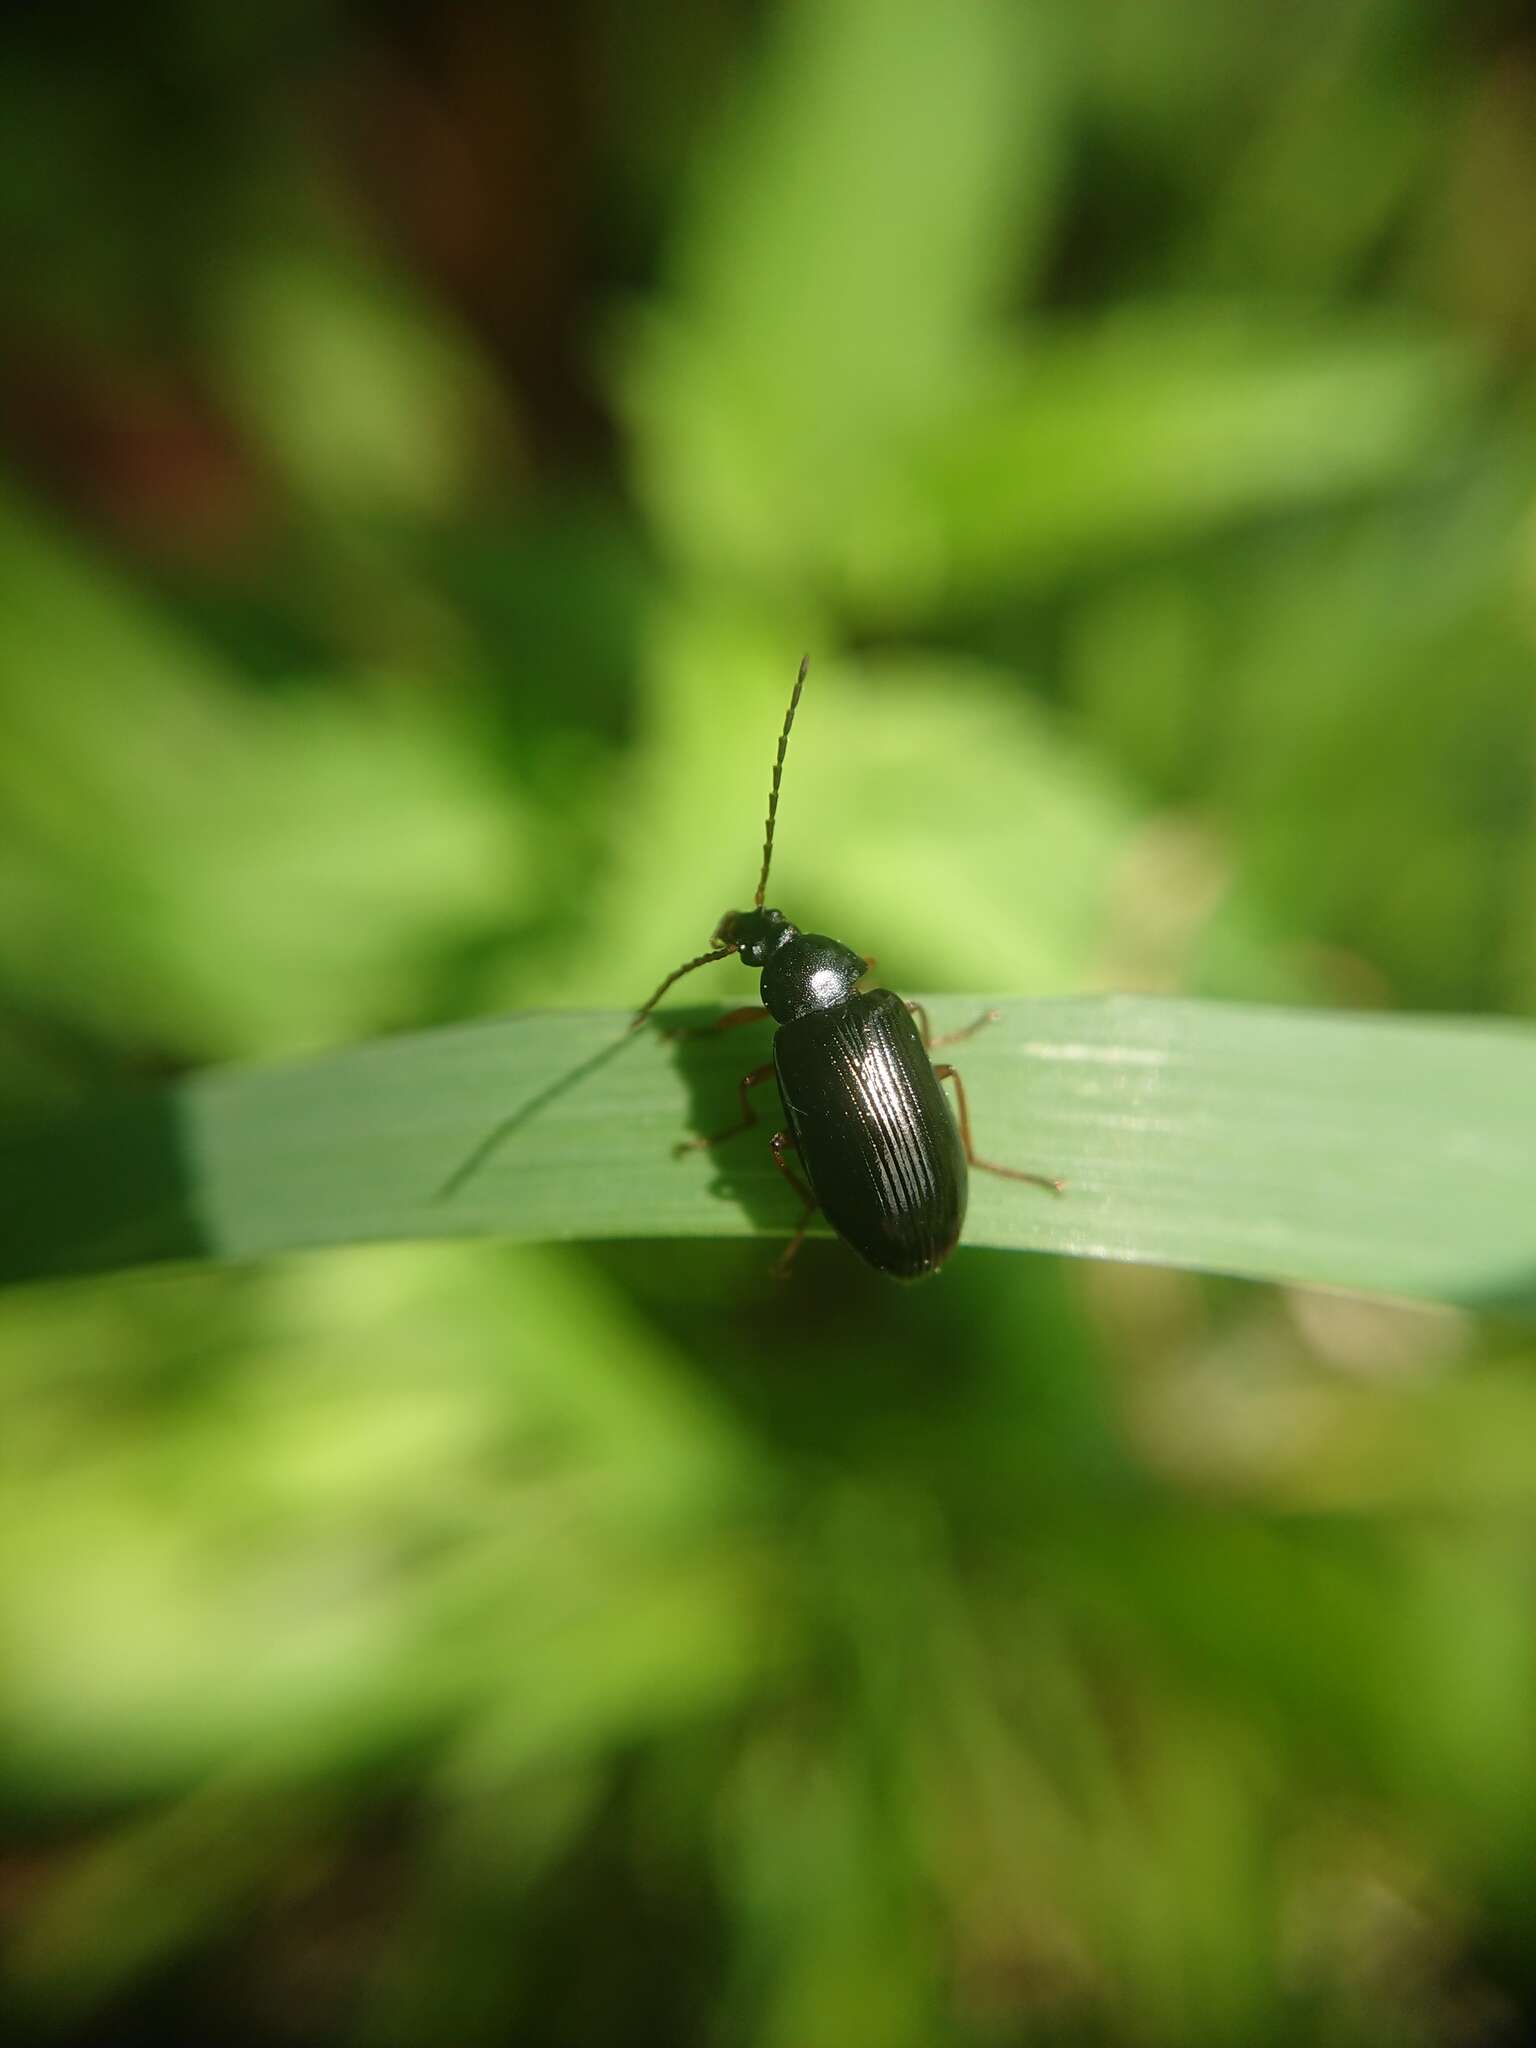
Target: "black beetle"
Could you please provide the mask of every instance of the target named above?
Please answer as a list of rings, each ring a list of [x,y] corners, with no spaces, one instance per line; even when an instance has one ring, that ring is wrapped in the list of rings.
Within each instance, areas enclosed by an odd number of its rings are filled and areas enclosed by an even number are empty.
[[[725,913],[707,951],[670,973],[631,1021],[637,1028],[679,977],[733,954],[761,973],[761,1006],[728,1011],[712,1028],[718,1031],[771,1016],[777,1021],[772,1061],[749,1072],[740,1082],[741,1121],[723,1132],[679,1144],[678,1151],[715,1145],[757,1123],[748,1093],[776,1077],[787,1126],[770,1141],[774,1163],[804,1202],[804,1213],[779,1266],[786,1271],[818,1207],[838,1234],[879,1271],[904,1280],[935,1272],[956,1247],[967,1207],[967,1165],[1061,1192],[1061,1181],[982,1160],[974,1150],[963,1083],[952,1065],[931,1063],[929,1050],[968,1036],[998,1015],[991,1011],[964,1030],[934,1041],[920,1007],[883,988],[858,990],[875,961],[824,935],[802,932],[778,910],[764,907],[785,751],[808,671],[808,656],[800,666],[774,761],[761,871],[752,909]],[[959,1112],[958,1130],[941,1090],[946,1079],[954,1082]],[[785,1161],[789,1150],[798,1153],[804,1180]]]

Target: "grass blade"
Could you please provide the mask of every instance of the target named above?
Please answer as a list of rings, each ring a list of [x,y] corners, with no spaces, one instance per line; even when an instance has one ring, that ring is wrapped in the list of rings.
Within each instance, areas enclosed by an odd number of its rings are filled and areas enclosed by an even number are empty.
[[[976,1175],[966,1243],[1135,1261],[1489,1306],[1536,1299],[1536,1030],[1497,1022],[1352,1016],[1124,996],[1004,1003],[1002,1019],[962,1048],[981,1147],[997,1159],[1066,1176],[1065,1197]],[[16,1279],[174,1259],[237,1259],[354,1241],[491,1235],[523,1240],[784,1234],[795,1208],[752,1133],[713,1153],[674,1158],[675,1140],[731,1121],[736,1076],[766,1055],[767,1027],[679,1042],[626,1033],[618,1013],[529,1014],[358,1046],[302,1065],[207,1072],[154,1095],[81,1111],[65,1122],[0,1139],[0,1277]],[[967,1020],[986,999],[932,999],[935,1029]]]

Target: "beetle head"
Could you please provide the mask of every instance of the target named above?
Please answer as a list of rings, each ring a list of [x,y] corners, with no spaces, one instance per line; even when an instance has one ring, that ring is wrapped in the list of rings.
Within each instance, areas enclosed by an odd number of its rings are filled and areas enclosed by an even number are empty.
[[[759,970],[778,949],[796,936],[797,928],[778,910],[758,907],[747,911],[729,910],[722,916],[711,941],[714,947],[735,948],[744,966]]]

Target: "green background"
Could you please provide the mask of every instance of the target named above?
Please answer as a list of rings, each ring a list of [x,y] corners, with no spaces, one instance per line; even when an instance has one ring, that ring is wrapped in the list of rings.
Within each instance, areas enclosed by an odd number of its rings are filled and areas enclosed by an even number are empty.
[[[0,1997],[18,2043],[677,2043],[679,2048],[1010,2048],[1013,2043],[1503,2044],[1536,2029],[1536,1397],[1530,1039],[1505,1024],[1406,1026],[1398,1013],[1529,1020],[1536,992],[1536,34],[1514,3],[922,0],[209,5],[11,9],[0,41],[0,1272],[114,1264],[152,1237],[155,1103],[204,1136],[203,1235],[170,1267],[10,1285],[0,1297]],[[924,1288],[897,1290],[825,1240],[773,1284],[784,1219],[763,1161],[673,1163],[669,1140],[727,1117],[746,1033],[688,1069],[640,1040],[483,1173],[462,1230],[515,1229],[584,1242],[346,1243],[415,1227],[430,1187],[563,1050],[584,1058],[753,885],[771,748],[801,651],[814,661],[786,781],[774,895],[962,1022],[976,992],[1022,1000],[964,1055],[986,1150],[1074,1178],[1077,1199],[978,1190],[976,1243]],[[1188,1094],[1134,1105],[1057,1085],[1029,1048],[1070,1008],[1076,1046],[1193,1024]],[[1198,1276],[1177,1264],[1429,1296],[1429,1304]],[[686,985],[688,1013],[751,995],[727,966]],[[330,1237],[345,1248],[241,1265],[211,1255]]]

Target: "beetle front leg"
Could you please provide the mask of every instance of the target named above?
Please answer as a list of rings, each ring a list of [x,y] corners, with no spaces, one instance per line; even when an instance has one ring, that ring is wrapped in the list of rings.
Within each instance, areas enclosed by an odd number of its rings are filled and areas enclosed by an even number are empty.
[[[667,1042],[672,1042],[709,1037],[766,1019],[771,1013],[759,1004],[737,1008],[726,1012],[705,1026],[680,1026],[668,1028],[661,1034]]]
[[[804,1205],[803,1213],[788,1245],[773,1269],[776,1279],[788,1278],[792,1263],[805,1238],[809,1221],[821,1205],[798,1175],[787,1164],[783,1155],[786,1150],[799,1150],[789,1132],[779,1131],[773,1137],[770,1147],[775,1166],[784,1178],[800,1197]]]
[[[904,1007],[918,1020],[925,1050],[931,1050],[967,1039],[986,1026],[1000,1020],[1002,1013],[998,1008],[987,1011],[967,1026],[936,1038],[932,1036],[930,1023],[924,1006],[915,1001],[908,1001]]]
[[[774,1064],[770,1061],[753,1070],[742,1078],[738,1090],[742,1114],[740,1122],[720,1132],[679,1142],[674,1148],[675,1157],[694,1149],[707,1149],[724,1141],[755,1125],[759,1119],[748,1100],[749,1091],[773,1078],[775,1074]]]
[[[934,1067],[935,1076],[942,1082],[948,1080],[954,1083],[957,1098],[959,1128],[966,1159],[971,1166],[1005,1177],[1034,1184],[1059,1194],[1065,1191],[1065,1181],[1035,1173],[1005,1166],[981,1158],[975,1153],[966,1095],[960,1075],[952,1065],[942,1063]]]

